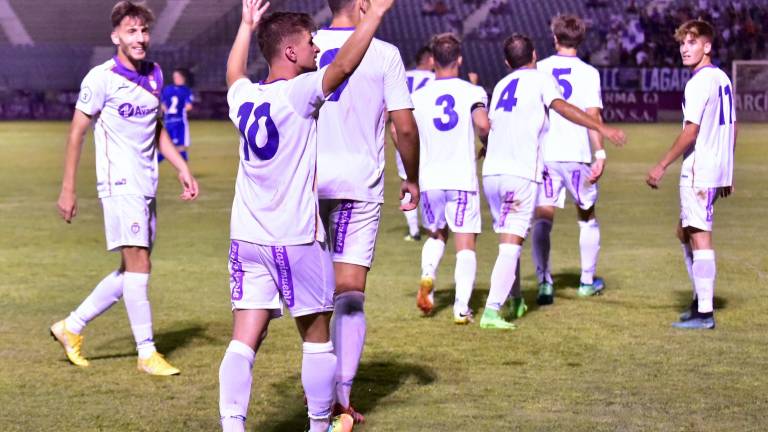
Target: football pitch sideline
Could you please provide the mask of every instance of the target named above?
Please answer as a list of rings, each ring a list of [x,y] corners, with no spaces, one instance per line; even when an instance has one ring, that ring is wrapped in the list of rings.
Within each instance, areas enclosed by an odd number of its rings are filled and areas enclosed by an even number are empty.
[[[576,296],[579,280],[578,228],[572,203],[557,214],[552,236],[552,264],[556,292],[553,306],[536,306],[536,284],[528,243],[522,255],[522,287],[529,309],[514,331],[481,330],[478,325],[456,326],[452,321],[454,250],[449,240],[436,282],[436,315],[423,319],[415,304],[422,243],[404,242],[405,220],[397,208],[398,182],[391,145],[388,149],[386,197],[374,264],[367,288],[368,339],[351,403],[368,418],[358,431],[758,431],[768,429],[768,296],[768,236],[765,222],[768,211],[768,124],[740,124],[736,151],[734,195],[715,204],[714,244],[717,255],[716,327],[715,331],[678,331],[669,326],[690,301],[691,289],[674,229],[679,215],[678,186],[679,162],[671,167],[657,192],[644,185],[645,175],[680,131],[680,124],[626,125],[629,142],[624,149],[609,148],[597,212],[603,235],[597,274],[606,280],[605,295],[584,299]],[[237,165],[238,136],[230,122],[191,122],[191,167],[201,186],[200,199],[188,204],[177,199],[181,190],[171,166],[161,166],[158,200],[158,229],[150,288],[157,347],[183,374],[172,378],[151,377],[136,371],[136,351],[123,304],[118,304],[86,327],[83,351],[92,364],[85,370],[70,365],[47,331],[52,323],[65,317],[120,260],[117,254],[106,253],[101,208],[96,197],[93,140],[87,137],[78,177],[79,214],[69,226],[56,213],[68,122],[0,122],[0,431],[210,431],[218,429],[218,367],[230,338],[231,324],[228,278],[229,222]],[[250,431],[303,431],[306,416],[299,377],[301,343],[291,319],[284,318],[272,323],[269,336],[256,357],[248,424]],[[472,303],[476,315],[484,304],[497,251],[497,241],[483,197],[483,231],[478,240],[478,269]]]

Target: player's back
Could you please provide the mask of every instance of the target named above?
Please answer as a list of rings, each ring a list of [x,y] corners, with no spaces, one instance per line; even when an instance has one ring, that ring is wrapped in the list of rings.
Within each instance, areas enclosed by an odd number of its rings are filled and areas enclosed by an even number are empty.
[[[553,78],[543,72],[530,68],[520,68],[507,75],[495,86],[489,108],[489,116],[491,127],[483,170],[483,176],[505,174],[514,175],[540,182],[543,168],[542,153],[542,135],[548,126],[547,109],[554,99],[561,99],[562,97]]]
[[[683,104],[684,120],[700,125],[695,144],[686,152],[681,171],[681,186],[718,187],[732,185],[736,114],[732,84],[726,73],[711,64],[696,71],[686,84]]]
[[[554,77],[560,86],[564,99],[570,103],[584,110],[588,108],[602,108],[600,77],[598,70],[577,57],[557,54],[537,62],[537,69]],[[573,123],[569,121],[556,112],[551,112],[550,117],[550,127],[544,138],[544,160],[548,162],[553,161],[581,162],[586,163],[591,162],[591,149],[587,128]]]
[[[420,189],[425,190],[454,190],[477,191],[477,180],[475,162],[475,137],[472,111],[479,106],[485,107],[487,103],[487,96],[484,89],[458,78],[441,79],[437,78],[413,93],[414,115],[419,129],[420,149]]]
[[[164,119],[166,123],[181,122],[186,121],[187,117],[185,106],[193,101],[192,93],[190,88],[184,85],[182,86],[172,85],[164,88],[162,94],[162,101],[166,108]]]
[[[405,72],[407,81],[408,89],[411,94],[415,91],[420,89],[430,82],[435,79],[435,74],[431,70],[417,69],[410,69]]]
[[[313,105],[322,95],[322,73],[306,73],[290,80],[280,80],[270,83],[253,83],[243,77],[232,85],[227,95],[230,118],[240,132],[240,159],[231,219],[231,238],[264,245],[284,245],[305,244],[322,238],[322,230],[317,229],[317,198],[314,190],[317,147],[315,111]]]
[[[374,202],[383,202],[383,187],[385,128],[386,123],[385,110],[412,109],[405,76],[405,71],[398,49],[392,45],[374,38],[360,64],[350,78],[331,95],[321,109],[318,124],[318,192],[321,199],[349,199]],[[330,63],[355,29],[320,29],[312,39],[321,50],[318,61],[320,68]]]

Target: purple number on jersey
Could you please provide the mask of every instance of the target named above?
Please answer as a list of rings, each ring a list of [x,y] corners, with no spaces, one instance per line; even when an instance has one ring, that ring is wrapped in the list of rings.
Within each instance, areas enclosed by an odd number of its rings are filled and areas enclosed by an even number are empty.
[[[509,84],[504,88],[500,96],[495,109],[497,110],[500,108],[506,112],[510,112],[516,105],[518,100],[515,96],[519,80],[519,78],[511,80]]]
[[[271,104],[265,102],[254,109],[254,103],[250,102],[246,102],[240,106],[238,112],[239,122],[238,127],[244,142],[243,144],[244,158],[246,161],[250,161],[249,148],[260,160],[268,160],[274,157],[277,151],[279,144],[279,133],[275,124],[270,115]],[[259,122],[261,118],[265,118],[265,125],[267,136],[267,141],[263,147],[258,147],[255,142],[259,127]],[[250,128],[246,129],[251,113],[254,118]]]
[[[552,72],[553,75],[558,82],[562,89],[565,100],[568,100],[572,93],[573,88],[570,82],[564,78],[560,78],[564,75],[570,75],[572,70],[569,68],[555,68]]]
[[[454,109],[455,105],[455,100],[453,96],[449,94],[444,94],[446,95],[439,96],[436,101],[436,106],[443,106],[443,114],[448,116],[447,122],[444,122],[442,116],[440,117],[433,118],[433,123],[438,130],[443,131],[448,131],[454,128],[458,123],[459,119],[458,115]]]
[[[335,48],[324,52],[320,59],[319,64],[321,68],[324,67],[332,62],[338,53],[339,48]],[[338,101],[343,91],[347,85],[349,80],[347,79],[337,88],[327,100],[327,101],[332,102]]]
[[[725,125],[725,117],[723,101],[723,93],[727,94],[729,101],[728,103],[729,107],[729,124],[733,124],[733,106],[732,102],[733,97],[730,85],[726,85],[725,88],[719,86],[719,96],[720,110],[719,125]]]

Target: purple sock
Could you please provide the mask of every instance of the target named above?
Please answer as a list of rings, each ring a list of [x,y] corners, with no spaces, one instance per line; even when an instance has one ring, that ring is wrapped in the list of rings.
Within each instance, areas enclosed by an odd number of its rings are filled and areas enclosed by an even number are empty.
[[[347,409],[350,404],[350,395],[353,382],[361,359],[366,333],[366,320],[364,312],[365,293],[356,291],[348,291],[336,296],[335,301],[334,322],[332,328],[332,338],[336,351],[337,361],[336,378],[336,401]]]
[[[335,373],[337,365],[337,358],[333,351],[333,343],[329,341],[325,343],[316,343],[304,342],[302,364],[301,379],[307,401],[308,415],[310,423],[310,432],[320,431],[325,432],[329,427],[334,394]]]
[[[220,399],[219,403],[222,426],[225,432],[244,430],[245,420],[248,409],[252,379],[252,368],[256,353],[247,345],[237,340],[232,340],[227,349],[219,369]]]
[[[540,219],[534,219],[532,231],[532,255],[539,283],[546,282],[551,284],[552,282],[549,265],[550,245],[550,235],[552,228],[552,221],[542,218]]]

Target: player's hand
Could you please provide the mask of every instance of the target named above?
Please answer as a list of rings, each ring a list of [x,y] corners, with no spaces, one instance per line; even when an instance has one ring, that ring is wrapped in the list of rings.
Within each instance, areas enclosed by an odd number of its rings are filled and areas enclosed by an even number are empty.
[[[479,75],[475,72],[468,72],[468,81],[474,85],[477,85],[479,81]]]
[[[263,15],[270,5],[269,1],[264,2],[261,0],[243,0],[242,13],[242,18],[241,23],[246,25],[253,31],[255,31]]]
[[[660,182],[665,173],[666,170],[667,169],[660,164],[656,164],[647,174],[646,182],[652,189],[657,189]]]
[[[403,211],[407,211],[415,209],[418,207],[420,195],[419,187],[417,183],[407,180],[403,180],[401,184],[400,201],[404,198],[406,193],[410,194],[410,202],[401,204],[400,209]]]
[[[615,128],[608,126],[603,125],[600,130],[600,132],[605,138],[609,139],[612,143],[618,147],[622,147],[627,141],[625,133],[621,129]]]
[[[179,171],[178,178],[183,188],[183,191],[180,197],[183,201],[188,201],[196,199],[199,193],[197,181],[191,174],[188,170]]]
[[[75,192],[62,190],[58,199],[57,204],[58,211],[60,215],[67,223],[71,223],[71,220],[76,216],[77,212],[77,200]]]
[[[382,15],[390,9],[394,5],[394,0],[370,0],[371,10],[372,10]]]
[[[719,193],[719,197],[724,198],[726,198],[732,194],[734,189],[733,186],[727,186],[723,187],[720,187],[718,193]]]
[[[591,165],[591,171],[590,175],[588,179],[591,184],[597,183],[601,177],[603,173],[605,164],[605,159],[596,159]]]

